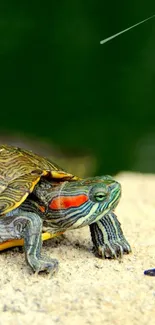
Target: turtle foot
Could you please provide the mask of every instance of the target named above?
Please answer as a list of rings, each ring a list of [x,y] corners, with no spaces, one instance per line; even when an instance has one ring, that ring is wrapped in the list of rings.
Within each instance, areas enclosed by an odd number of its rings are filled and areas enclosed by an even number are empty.
[[[43,272],[50,273],[50,275],[53,275],[58,269],[58,261],[55,259],[47,260],[41,259],[39,259],[32,264],[32,260],[31,263],[31,267],[33,268],[34,272],[38,274],[38,273]]]
[[[98,255],[103,258],[113,258],[115,259],[124,257],[123,256],[123,254],[129,254],[131,252],[131,248],[127,241],[110,240],[110,241],[105,244],[101,245],[98,246],[95,250],[97,254]]]

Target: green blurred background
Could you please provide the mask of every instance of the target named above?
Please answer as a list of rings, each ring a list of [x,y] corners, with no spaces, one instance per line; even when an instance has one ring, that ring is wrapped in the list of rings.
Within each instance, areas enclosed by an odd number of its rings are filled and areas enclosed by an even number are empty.
[[[71,161],[72,168],[85,166],[83,174],[114,174],[123,170],[131,170],[143,172],[155,172],[155,18],[104,45],[99,45],[101,40],[146,18],[155,13],[155,0],[108,1],[98,0],[35,1],[14,1],[2,0],[0,6],[0,141],[25,146],[43,154],[51,156],[58,160],[64,157]]]

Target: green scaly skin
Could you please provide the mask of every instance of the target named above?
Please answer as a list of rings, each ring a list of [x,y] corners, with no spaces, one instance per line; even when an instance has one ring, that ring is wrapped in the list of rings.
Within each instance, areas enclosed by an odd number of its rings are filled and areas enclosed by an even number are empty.
[[[107,257],[114,258],[121,257],[125,253],[129,253],[131,249],[123,234],[119,221],[113,211],[119,202],[121,194],[121,185],[109,176],[104,176],[69,182],[56,182],[43,179],[36,185],[33,191],[21,206],[7,213],[0,221],[0,243],[12,239],[24,239],[24,245],[26,261],[35,272],[46,271],[52,273],[56,271],[58,266],[58,261],[41,256],[42,239],[41,238],[42,230],[54,234],[65,231],[69,229],[74,229],[83,227],[89,225],[92,239],[96,253],[103,258]]]

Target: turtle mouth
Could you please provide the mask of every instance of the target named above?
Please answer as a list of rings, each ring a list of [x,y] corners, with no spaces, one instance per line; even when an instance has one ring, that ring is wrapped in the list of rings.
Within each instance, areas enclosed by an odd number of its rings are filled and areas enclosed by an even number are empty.
[[[120,200],[121,196],[121,186],[117,181],[116,183],[112,185],[111,190],[111,203],[109,207],[113,208],[111,209],[113,210],[118,204]]]
[[[112,210],[114,210],[117,206],[120,200],[120,195],[118,198],[113,204]]]

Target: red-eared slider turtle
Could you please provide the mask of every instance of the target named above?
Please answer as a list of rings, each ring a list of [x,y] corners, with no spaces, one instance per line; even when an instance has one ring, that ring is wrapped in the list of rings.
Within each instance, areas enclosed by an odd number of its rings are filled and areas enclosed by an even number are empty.
[[[35,272],[45,271],[50,272],[54,272],[58,264],[57,260],[46,258],[41,256],[42,239],[42,232],[45,232],[45,240],[48,236],[52,237],[64,232],[69,229],[74,229],[89,225],[92,239],[96,251],[102,257],[107,257],[116,258],[124,253],[129,253],[131,249],[122,232],[120,224],[116,216],[113,212],[119,201],[121,194],[121,185],[110,176],[105,176],[83,179],[83,180],[73,175],[68,173],[53,163],[44,158],[26,150],[6,145],[2,145],[0,149],[0,242],[1,250],[7,247],[15,244],[20,245],[22,239],[24,243],[25,256],[27,262]]]

